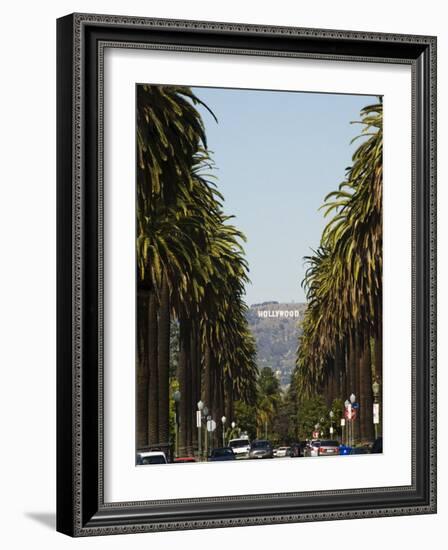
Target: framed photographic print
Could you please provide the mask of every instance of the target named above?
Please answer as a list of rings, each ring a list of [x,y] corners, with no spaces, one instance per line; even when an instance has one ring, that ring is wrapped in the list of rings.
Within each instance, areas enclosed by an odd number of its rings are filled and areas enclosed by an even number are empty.
[[[57,530],[77,536],[432,513],[436,512],[436,39],[432,37],[80,14],[58,19],[58,455]]]

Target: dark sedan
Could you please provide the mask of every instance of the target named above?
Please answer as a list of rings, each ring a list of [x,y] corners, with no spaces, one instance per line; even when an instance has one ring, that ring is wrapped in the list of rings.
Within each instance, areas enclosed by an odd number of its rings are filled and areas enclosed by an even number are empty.
[[[299,443],[294,443],[291,445],[289,455],[291,458],[296,457],[303,457],[304,455],[304,450],[306,446],[306,442],[297,442]]]
[[[377,438],[373,444],[371,452],[375,454],[378,453],[382,453],[383,451],[383,441],[381,436]]]
[[[252,442],[249,454],[249,458],[253,459],[272,458],[274,457],[272,444],[267,440],[257,440]]]
[[[210,455],[208,459],[210,461],[222,461],[235,460],[236,458],[235,454],[232,449],[233,448],[227,447],[223,447],[225,448],[217,448],[212,450]]]
[[[370,452],[369,448],[365,447],[352,447],[349,453],[351,455],[356,455],[369,454]]]

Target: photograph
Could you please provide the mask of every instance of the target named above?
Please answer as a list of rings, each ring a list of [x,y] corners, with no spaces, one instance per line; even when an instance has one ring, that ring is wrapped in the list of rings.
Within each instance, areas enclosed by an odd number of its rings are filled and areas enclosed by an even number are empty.
[[[141,82],[136,85],[135,275],[136,279],[135,462],[137,466],[242,460],[337,457],[344,462],[351,455],[383,453],[383,281],[383,96],[304,91],[206,87]]]

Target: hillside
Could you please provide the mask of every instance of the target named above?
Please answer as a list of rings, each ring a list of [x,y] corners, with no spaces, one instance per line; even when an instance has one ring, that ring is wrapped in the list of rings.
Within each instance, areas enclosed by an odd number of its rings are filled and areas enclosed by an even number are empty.
[[[251,305],[247,315],[250,327],[255,337],[257,345],[257,362],[260,369],[267,366],[278,372],[280,383],[284,387],[289,384],[291,375],[294,368],[298,339],[300,330],[298,326],[302,319],[306,307],[305,303],[280,303],[272,301]]]

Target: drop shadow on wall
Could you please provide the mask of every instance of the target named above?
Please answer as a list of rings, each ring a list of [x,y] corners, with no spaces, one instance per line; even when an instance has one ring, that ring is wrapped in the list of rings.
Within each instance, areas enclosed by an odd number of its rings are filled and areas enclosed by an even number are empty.
[[[50,529],[55,530],[56,528],[56,514],[53,512],[26,512],[25,515],[26,517],[35,521],[41,524]]]

